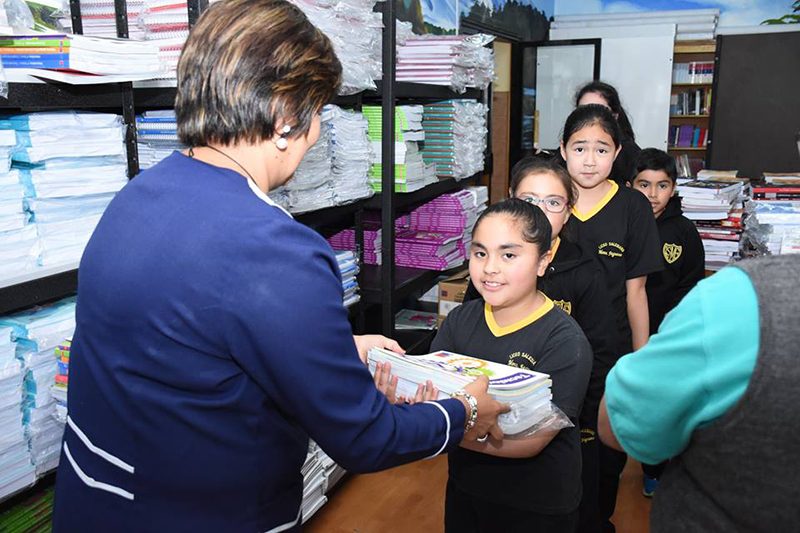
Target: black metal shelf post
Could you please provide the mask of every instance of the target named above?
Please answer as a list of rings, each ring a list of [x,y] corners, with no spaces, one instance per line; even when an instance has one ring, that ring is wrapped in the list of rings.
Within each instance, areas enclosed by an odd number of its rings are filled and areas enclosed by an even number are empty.
[[[383,13],[381,102],[382,116],[382,147],[381,162],[382,166],[381,187],[381,229],[382,249],[381,288],[382,296],[381,315],[382,333],[389,337],[394,337],[394,306],[396,299],[394,292],[395,259],[395,193],[395,79],[396,45],[395,1],[385,1]]]

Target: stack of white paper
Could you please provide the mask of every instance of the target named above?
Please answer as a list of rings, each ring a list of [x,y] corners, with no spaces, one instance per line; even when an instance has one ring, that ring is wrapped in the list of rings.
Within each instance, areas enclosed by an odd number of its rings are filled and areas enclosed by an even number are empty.
[[[396,77],[398,81],[404,81],[449,86],[462,93],[467,87],[476,87],[485,89],[494,78],[494,58],[493,51],[486,47],[495,37],[483,34],[469,35],[440,36],[434,35],[414,36],[406,41],[404,45],[397,47],[397,58]]]
[[[118,115],[64,111],[11,116],[0,119],[0,129],[15,132],[17,145],[12,154],[18,178],[25,188],[27,210],[33,217],[39,238],[38,264],[44,266],[77,262],[103,212],[115,193],[128,182],[124,142],[124,128]]]
[[[378,362],[391,362],[392,374],[398,377],[397,394],[410,397],[415,395],[418,385],[430,380],[440,391],[439,399],[445,399],[483,374],[489,378],[489,394],[496,400],[510,404],[511,411],[498,417],[498,425],[506,435],[510,436],[524,432],[537,424],[552,414],[551,393],[549,375],[525,369],[513,367],[464,355],[443,351],[417,356],[404,355],[378,348],[369,350],[368,361],[370,371],[374,374]]]
[[[290,0],[302,10],[313,24],[329,37],[343,68],[343,77],[340,94],[354,94],[363,90],[376,88],[375,80],[381,78],[382,14],[373,10],[376,0]]]
[[[174,110],[158,110],[154,111],[147,111],[136,117],[137,129],[137,144],[139,156],[139,165],[142,170],[149,168],[168,156],[175,150],[182,150],[186,147],[178,140],[176,119]]]
[[[480,102],[468,100],[455,100],[425,105],[423,124],[425,132],[425,140],[422,155],[424,162],[436,164],[436,174],[441,177],[450,177],[460,179],[472,176],[484,170],[484,155],[487,145],[487,107]]]
[[[0,499],[32,484],[36,477],[35,468],[32,463],[27,439],[24,431],[22,406],[23,394],[23,378],[22,365],[15,355],[16,344],[12,339],[12,328],[0,324]]]
[[[22,419],[30,449],[30,456],[35,466],[36,475],[42,475],[57,466],[64,426],[58,422],[55,416],[56,404],[51,392],[57,372],[57,365],[54,349],[66,338],[73,334],[75,327],[75,297],[62,300],[56,303],[0,318],[0,327],[10,327],[12,331],[12,338],[17,344],[16,357],[22,361],[24,370],[24,391],[22,395]]]

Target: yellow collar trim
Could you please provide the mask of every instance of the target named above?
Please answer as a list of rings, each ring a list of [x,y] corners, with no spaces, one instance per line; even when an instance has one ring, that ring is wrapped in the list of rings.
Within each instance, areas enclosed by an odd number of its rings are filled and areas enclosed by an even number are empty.
[[[485,303],[484,312],[486,322],[491,332],[495,337],[499,337],[513,333],[533,323],[555,307],[552,300],[545,295],[540,291],[536,291],[544,297],[544,303],[528,316],[517,322],[505,327],[498,325],[494,317],[492,308],[490,304]]]
[[[555,259],[556,254],[559,248],[561,240],[560,241],[560,236],[556,238],[555,243],[552,247],[550,251],[551,253],[551,261]]]
[[[611,188],[605,196],[589,211],[587,213],[583,213],[577,210],[575,206],[572,209],[572,214],[584,223],[602,210],[610,201],[619,190],[619,185],[615,182],[611,180],[606,180],[611,184]]]

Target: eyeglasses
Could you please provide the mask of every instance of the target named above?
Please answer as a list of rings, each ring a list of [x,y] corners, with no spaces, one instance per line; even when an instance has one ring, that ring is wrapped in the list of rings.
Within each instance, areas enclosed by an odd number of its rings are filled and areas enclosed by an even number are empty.
[[[520,199],[538,206],[550,213],[561,213],[567,208],[567,201],[563,198],[556,196],[552,196],[544,198],[540,198],[533,196],[522,196]]]

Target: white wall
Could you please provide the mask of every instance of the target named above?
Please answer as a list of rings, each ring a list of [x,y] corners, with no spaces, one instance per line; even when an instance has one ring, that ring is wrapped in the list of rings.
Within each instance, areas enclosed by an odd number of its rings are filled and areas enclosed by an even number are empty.
[[[614,86],[617,90],[633,126],[637,144],[642,147],[654,147],[667,150],[667,142],[672,73],[672,60],[676,28],[675,24],[661,24],[621,27],[596,27],[561,29],[550,29],[550,40],[602,38],[600,79]]]

